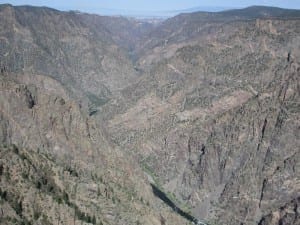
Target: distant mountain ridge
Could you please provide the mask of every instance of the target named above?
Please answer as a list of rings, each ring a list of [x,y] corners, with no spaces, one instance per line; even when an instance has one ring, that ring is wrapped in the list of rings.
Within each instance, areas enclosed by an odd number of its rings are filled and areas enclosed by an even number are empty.
[[[99,15],[108,16],[119,16],[132,17],[140,19],[147,19],[156,18],[165,19],[176,16],[180,14],[191,13],[214,13],[214,15],[221,14],[241,16],[241,14],[245,14],[251,15],[254,17],[260,17],[265,16],[268,14],[275,16],[283,16],[289,14],[299,14],[299,9],[291,9],[269,6],[263,6],[256,5],[243,8],[239,8],[220,6],[202,6],[189,8],[185,9],[171,10],[153,11],[149,11],[145,10],[146,11],[131,10],[119,9],[101,8],[89,9],[85,8],[78,10],[79,9],[73,10],[62,10],[65,11],[71,11],[81,13],[91,13]],[[46,7],[36,7],[40,9],[41,8],[50,9],[52,8]],[[22,6],[14,6],[17,7],[29,7],[26,5]],[[7,5],[13,6],[9,4],[2,4],[2,6]]]
[[[201,13],[199,12],[208,13],[213,13],[214,15],[221,14],[240,16],[244,14],[244,16],[253,18],[258,17],[265,17],[268,15],[275,17],[287,16],[287,15],[291,16],[291,14],[296,14],[293,16],[299,16],[299,10],[295,9],[288,9],[276,7],[266,6],[250,6],[246,8],[239,8],[221,7],[223,6],[217,7],[213,7],[195,7],[186,9],[159,11],[133,11],[129,10],[107,9],[99,9],[98,13],[96,11],[93,13],[99,14],[99,13],[108,16],[127,16],[136,18],[140,19],[153,18],[158,18],[165,19],[176,16],[181,14],[190,13]]]
[[[270,18],[282,18],[280,19],[289,18],[300,18],[300,10],[294,9],[285,9],[276,7],[260,6],[250,6],[250,7],[239,9],[232,9],[218,12],[214,12],[198,11],[179,14],[178,16],[185,15],[189,17],[192,15],[197,16],[202,19],[215,20],[228,20],[247,19]]]
[[[300,10],[294,9],[286,9],[277,7],[261,6],[253,6],[242,9],[236,9],[219,12],[219,14],[237,16],[250,18],[273,17],[281,17],[279,18],[286,17],[290,18],[295,17],[300,17]]]

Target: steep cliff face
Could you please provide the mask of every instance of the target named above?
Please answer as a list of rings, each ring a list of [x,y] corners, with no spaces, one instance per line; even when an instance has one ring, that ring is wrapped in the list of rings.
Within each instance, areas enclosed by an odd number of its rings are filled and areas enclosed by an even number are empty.
[[[185,224],[185,220],[169,210],[152,196],[151,190],[140,180],[138,183],[133,184],[128,179],[129,174],[123,171],[124,168],[120,162],[117,170],[110,165],[106,166],[106,170],[94,168],[94,169],[84,169],[79,166],[75,167],[69,166],[66,162],[64,165],[58,164],[56,160],[47,154],[19,148],[14,145],[0,147],[0,198],[1,224],[129,224],[155,224],[160,225],[162,220],[167,221],[172,224]],[[139,192],[141,188],[144,192]],[[118,171],[119,175],[114,173]]]
[[[103,149],[108,148],[108,145],[105,140],[101,135],[101,128],[93,127],[91,120],[88,116],[81,113],[79,106],[68,95],[60,84],[51,78],[40,75],[26,75],[6,74],[1,77],[1,97],[0,102],[2,122],[1,120],[2,138],[6,144],[14,144],[37,150],[39,148],[46,152],[52,152],[60,158],[65,156],[69,159],[69,154],[77,158],[82,157],[76,154],[84,154],[87,158],[93,152],[97,152],[94,143],[98,140],[103,143]]]
[[[276,19],[257,19],[248,21],[205,22],[206,28],[190,38],[189,33],[180,32],[185,41],[161,41],[154,49],[150,49],[141,55],[140,66],[148,69],[148,75],[139,80],[139,86],[128,87],[124,93],[135,102],[124,113],[115,115],[107,124],[112,135],[113,141],[129,149],[135,149],[140,156],[140,164],[158,180],[166,191],[174,194],[178,200],[187,204],[195,216],[222,224],[257,224],[261,221],[272,221],[263,218],[267,215],[278,212],[278,208],[289,203],[299,195],[299,105],[299,19],[284,20]],[[169,37],[178,38],[178,30],[170,31]],[[297,213],[291,212],[291,216],[298,223]],[[189,30],[189,22],[184,27]],[[199,25],[193,22],[192,27]],[[166,22],[171,23],[172,19]]]
[[[288,65],[278,84],[270,90],[271,96],[267,96],[263,92],[242,106],[223,115],[214,123],[209,137],[204,141],[195,141],[191,146],[202,146],[203,154],[196,153],[190,165],[192,171],[201,174],[196,184],[197,188],[207,194],[206,190],[212,190],[205,199],[200,209],[210,204],[216,209],[217,217],[221,217],[223,222],[230,224],[247,223],[245,224],[257,223],[265,215],[297,198],[299,194],[299,147],[299,116],[297,112],[299,95],[299,77],[296,71],[298,66],[292,69]],[[183,177],[188,182],[195,181],[193,173],[187,172]],[[295,221],[299,224],[299,219],[294,212]]]
[[[40,75],[10,74],[1,75],[0,98],[0,136],[1,140],[0,153],[0,193],[1,223],[6,224],[24,223],[30,224],[89,224],[160,224],[161,217],[173,224],[184,224],[185,220],[170,210],[154,197],[151,187],[145,175],[139,169],[139,165],[121,151],[111,147],[103,131],[92,118],[80,111],[78,104],[68,96],[63,87],[56,81],[51,78]]]
[[[207,13],[184,14],[168,20],[156,26],[130,19],[104,17],[73,12],[61,12],[46,8],[2,6],[0,8],[0,130],[1,156],[0,161],[1,213],[6,215],[0,218],[5,224],[20,222],[36,224],[79,224],[83,223],[104,224],[181,224],[191,223],[185,218],[205,219],[210,224],[299,224],[300,162],[300,112],[300,75],[300,40],[299,11],[259,7],[213,14]],[[158,199],[159,195],[175,212]]]
[[[7,5],[2,5],[0,9],[1,22],[1,65],[10,72],[47,75],[59,81],[70,91],[73,96],[82,99],[88,98],[90,104],[94,105],[96,108],[106,103],[117,90],[130,84],[137,75],[127,54],[124,50],[113,41],[114,38],[107,28],[109,24],[105,22],[106,18],[98,17],[95,23],[92,16],[86,15],[82,18],[83,15],[72,12],[61,12],[46,8],[36,8],[27,6],[21,7],[14,7]]]

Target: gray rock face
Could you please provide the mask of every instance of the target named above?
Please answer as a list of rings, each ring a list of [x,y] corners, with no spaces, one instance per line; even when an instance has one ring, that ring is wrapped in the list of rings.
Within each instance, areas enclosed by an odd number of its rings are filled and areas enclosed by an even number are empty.
[[[299,136],[299,59],[299,20],[259,19],[247,21],[215,22],[210,23],[205,21],[206,29],[200,28],[199,34],[191,37],[182,31],[169,29],[168,34],[164,37],[168,42],[146,50],[139,61],[141,66],[149,69],[150,78],[143,78],[139,83],[146,86],[147,93],[140,93],[136,87],[128,88],[137,102],[124,113],[117,115],[107,123],[114,141],[130,149],[135,149],[140,155],[140,162],[147,167],[151,174],[159,180],[164,189],[172,193],[182,202],[189,206],[194,215],[219,224],[259,224],[265,216],[277,212],[281,206],[287,204],[299,196]],[[185,29],[195,32],[196,23],[192,23],[192,29],[186,24]],[[159,43],[159,39],[154,36],[151,41]],[[182,35],[184,41],[178,41],[178,35]],[[172,19],[165,23],[172,25]],[[289,51],[295,56],[289,58]]]
[[[0,10],[1,22],[1,64],[7,68],[8,72],[48,75],[61,83],[70,91],[72,95],[81,98],[87,97],[96,107],[105,103],[110,99],[111,95],[119,89],[128,85],[136,78],[136,73],[125,51],[114,42],[109,30],[103,24],[105,18],[98,17],[97,23],[92,20],[92,16],[86,15],[83,19],[81,15],[73,12],[65,13],[50,9],[45,8],[23,7],[13,7],[3,5]]]
[[[159,218],[161,213],[171,224],[183,224],[185,220],[171,211],[157,199],[153,195],[149,183],[136,162],[119,150],[112,147],[108,141],[104,131],[88,114],[81,112],[77,103],[70,98],[61,84],[49,77],[40,75],[10,74],[1,76],[0,81],[0,190],[0,198],[1,224],[27,223],[32,224],[83,224],[133,224],[137,223],[148,224],[160,224]]]
[[[63,209],[66,215],[65,224],[74,224],[71,211],[78,206],[82,213],[94,212],[90,216],[100,212],[96,220],[106,224],[184,224],[189,222],[170,210],[152,194],[149,182],[153,183],[183,210],[211,224],[253,224],[262,225],[299,224],[300,162],[300,100],[300,60],[300,11],[259,7],[214,14],[203,13],[183,14],[156,25],[125,18],[113,18],[70,12],[60,12],[53,9],[0,5],[0,143],[10,146],[14,144],[28,155],[32,155],[33,166],[14,152],[9,153],[15,159],[8,163],[1,155],[0,168],[10,167],[9,171],[38,167],[44,172],[50,163],[53,168],[51,179],[61,189],[50,195],[44,189],[42,197],[38,201],[44,215],[47,207],[52,209],[47,222],[56,223],[59,207],[56,203],[42,206],[45,199],[63,196],[63,190],[71,195],[74,184],[78,183],[78,195],[72,197]],[[10,192],[14,197],[2,204],[10,217],[22,221],[16,202],[23,198],[32,203],[37,191],[30,182],[40,179],[40,174],[32,172],[29,181],[22,177],[22,184]],[[65,165],[72,165],[67,171],[74,174],[74,166],[78,172],[75,178],[58,175]],[[2,192],[14,186],[13,181],[2,178],[0,183]],[[25,221],[33,221],[34,210],[26,205]],[[33,187],[32,196],[18,194],[22,189]],[[98,186],[103,196],[93,201]],[[52,162],[45,158],[42,164],[38,164],[39,157],[51,156]],[[4,146],[1,150],[1,154],[11,149]],[[23,175],[16,172],[15,177]],[[7,224],[13,223],[7,218]],[[17,161],[23,162],[18,166]]]

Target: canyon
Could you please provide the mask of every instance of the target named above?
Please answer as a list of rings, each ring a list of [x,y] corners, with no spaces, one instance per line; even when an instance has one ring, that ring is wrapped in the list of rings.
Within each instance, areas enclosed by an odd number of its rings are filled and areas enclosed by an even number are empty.
[[[72,11],[66,12],[44,7],[16,6],[5,4],[0,6],[0,207],[0,224],[59,224],[182,225],[186,224],[235,225],[300,225],[300,10],[292,10],[259,6],[213,13],[207,12],[184,13],[166,20],[156,21],[139,20],[134,18],[101,16]]]

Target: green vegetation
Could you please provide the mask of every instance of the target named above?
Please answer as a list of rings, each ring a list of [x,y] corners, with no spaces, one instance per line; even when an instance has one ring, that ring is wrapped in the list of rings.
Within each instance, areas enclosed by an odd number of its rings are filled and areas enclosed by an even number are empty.
[[[105,89],[102,94],[102,96],[98,96],[92,93],[88,93],[87,96],[89,100],[92,103],[89,106],[89,115],[91,116],[97,113],[98,112],[97,108],[105,104],[109,101],[109,98],[105,96],[109,95],[109,91],[106,89]]]
[[[64,170],[64,171],[68,171],[71,176],[73,176],[78,177],[79,175],[76,169],[71,167],[72,166],[66,166]]]
[[[21,217],[22,217],[23,208],[22,206],[22,202],[21,200],[19,201],[15,199],[12,203],[12,206],[17,214],[18,215]]]
[[[34,215],[33,216],[34,220],[38,220],[40,218],[41,214],[41,212],[39,211],[34,211]]]
[[[1,199],[4,199],[2,200],[7,201],[7,191],[5,190],[6,191],[2,191],[1,187],[0,190],[0,195]]]
[[[178,199],[174,193],[164,191],[164,190],[158,179],[158,177],[150,167],[144,162],[141,164],[142,169],[149,175],[151,176],[155,183],[155,187],[162,192],[176,205],[182,209],[190,214],[191,212],[191,207],[185,204],[178,200]],[[146,203],[149,205],[149,202]]]
[[[91,102],[93,106],[98,107],[103,105],[108,102],[108,98],[104,97],[100,97],[94,94],[90,93],[89,92],[88,97]]]
[[[147,161],[149,159],[144,160],[144,161],[140,163],[141,167],[145,173],[146,172],[149,176],[150,175],[154,181],[157,187],[158,186],[160,187],[161,186],[159,182],[157,174],[154,172],[152,168],[148,166]]]
[[[53,176],[54,174],[52,170],[49,166],[49,164],[40,165],[41,162],[35,162],[34,157],[29,155],[26,151],[20,149],[16,145],[10,146],[10,148],[14,154],[18,156],[22,160],[24,168],[30,166],[32,170],[25,171],[21,171],[19,175],[24,180],[25,180],[31,184],[40,192],[38,193],[44,193],[51,196],[54,201],[60,205],[63,204],[73,209],[75,215],[77,219],[82,221],[88,223],[96,224],[97,220],[95,216],[88,213],[82,211],[76,204],[71,201],[67,190],[63,190],[58,186],[54,180]],[[16,213],[22,219],[16,223],[20,224],[28,225],[32,223],[27,220],[23,214],[23,202],[22,197],[16,194],[15,189],[8,193],[7,190],[0,189],[0,195],[1,201],[5,201],[9,203]],[[47,216],[43,214],[39,208],[34,207],[32,218],[35,221],[39,220],[43,224],[52,224]],[[6,178],[6,182],[10,182],[10,176],[9,167],[2,164],[0,166],[0,177],[4,175]],[[65,171],[68,171],[74,178],[78,178],[79,176],[78,172],[70,166],[66,166]],[[33,171],[34,173],[30,175],[30,171]],[[113,196],[113,201],[116,201],[114,197]],[[43,153],[39,153],[39,155]]]

